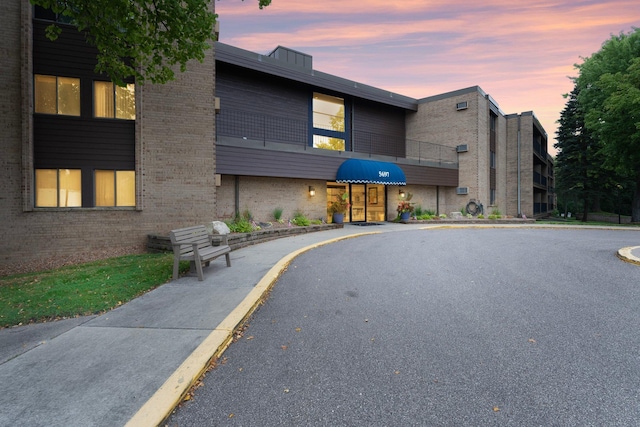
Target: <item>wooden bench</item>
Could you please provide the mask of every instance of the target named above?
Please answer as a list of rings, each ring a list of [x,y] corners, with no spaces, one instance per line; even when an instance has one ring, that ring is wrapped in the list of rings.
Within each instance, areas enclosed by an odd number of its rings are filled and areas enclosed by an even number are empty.
[[[203,225],[199,225],[170,231],[170,238],[174,254],[173,280],[177,280],[179,273],[179,261],[190,261],[191,272],[196,271],[200,281],[204,280],[203,275],[202,265],[208,266],[210,261],[225,254],[227,266],[231,266],[229,254],[231,250],[227,238],[226,234],[215,236],[222,236],[222,241],[219,246],[214,246],[212,237]]]

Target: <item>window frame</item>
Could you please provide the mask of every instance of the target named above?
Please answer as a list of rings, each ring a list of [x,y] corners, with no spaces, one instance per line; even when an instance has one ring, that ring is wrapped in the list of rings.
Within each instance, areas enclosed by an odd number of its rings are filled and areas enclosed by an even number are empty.
[[[135,87],[135,83],[126,83],[127,87],[132,86],[133,106],[133,112],[132,117],[118,117],[118,90],[119,86],[110,81],[92,79],[92,116],[94,119],[105,120],[103,119],[136,121],[136,116]],[[110,116],[101,116],[97,115],[97,98],[96,83],[109,84],[111,85],[111,92],[113,108],[112,115]]]
[[[81,117],[82,113],[82,87],[81,78],[68,76],[44,74],[33,73],[33,114],[40,114],[52,116]],[[38,89],[37,78],[40,77],[44,77],[55,78],[55,113],[51,112],[37,111],[38,97]],[[60,79],[72,79],[76,81],[78,90],[77,97],[77,107],[76,105],[78,114],[68,114],[60,112]]]
[[[309,103],[309,138],[308,145],[313,148],[324,149],[332,151],[351,151],[350,124],[350,116],[351,108],[347,98],[343,95],[334,93],[327,91],[322,92],[318,91],[312,91]],[[339,131],[315,127],[314,118],[316,112],[314,108],[314,100],[317,95],[325,96],[342,100],[344,127],[344,131]],[[333,150],[329,148],[321,148],[315,147],[315,136],[326,138],[342,140],[344,141],[344,150]]]
[[[110,169],[94,169],[93,174],[93,193],[94,197],[93,204],[94,208],[134,208],[137,206],[136,201],[136,188],[137,190],[136,174],[136,170]],[[103,204],[98,205],[98,182],[97,173],[100,172],[112,172],[113,196],[113,205]],[[126,172],[133,173],[133,187],[132,196],[133,204],[119,204],[118,191],[118,172]]]
[[[35,168],[33,174],[34,178],[34,190],[33,199],[34,207],[40,209],[54,209],[63,208],[82,209],[82,169],[78,168]],[[68,206],[70,205],[61,206],[60,202],[61,198],[61,190],[62,192],[60,174],[64,171],[68,171],[79,172],[80,183],[79,189],[80,195],[79,200],[81,204]],[[38,185],[38,171],[56,171],[56,206],[46,206],[38,205],[38,193],[40,189]],[[66,191],[69,192],[69,188],[65,188]]]

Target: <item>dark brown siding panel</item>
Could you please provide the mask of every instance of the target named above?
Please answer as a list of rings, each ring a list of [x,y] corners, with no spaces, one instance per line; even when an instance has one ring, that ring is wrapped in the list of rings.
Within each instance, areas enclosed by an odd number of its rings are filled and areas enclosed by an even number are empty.
[[[277,151],[218,145],[216,154],[217,164],[216,173],[231,175],[257,176],[335,180],[337,169],[347,158],[336,156],[324,156]],[[397,164],[405,173],[407,180],[407,184],[457,187],[458,183],[458,170],[424,166]]]
[[[221,110],[216,119],[218,136],[245,137],[249,139],[304,145],[308,142],[308,115],[310,91],[307,87],[283,79],[221,63],[216,68],[216,96],[220,98]]]
[[[374,103],[370,101],[355,99],[353,103],[353,151],[378,155],[385,155],[397,157],[405,157],[405,110],[398,108]]]
[[[317,156],[307,154],[265,150],[259,150],[247,148],[217,145],[216,150],[216,173],[222,174],[256,176],[317,179],[334,180],[338,167],[346,158]]]
[[[135,166],[134,122],[121,120],[86,120],[78,118],[55,116],[34,115],[34,168],[77,168],[89,166],[95,168],[134,170]]]
[[[399,164],[399,165],[405,173],[408,185],[420,185],[441,186],[458,187],[458,169],[439,168],[426,166],[408,165]]]

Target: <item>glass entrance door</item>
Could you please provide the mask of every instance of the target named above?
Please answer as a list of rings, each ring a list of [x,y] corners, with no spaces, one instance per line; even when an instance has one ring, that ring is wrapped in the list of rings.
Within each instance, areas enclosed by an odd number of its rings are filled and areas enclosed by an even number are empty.
[[[385,186],[377,184],[345,184],[333,182],[327,182],[327,221],[331,220],[330,208],[332,203],[345,192],[349,194],[350,207],[345,214],[344,222],[373,222],[386,220],[385,207]]]
[[[368,222],[385,221],[385,185],[369,184],[366,187],[366,221]]]
[[[366,200],[365,185],[361,184],[351,184],[351,201],[352,205],[351,220],[354,221],[366,221]]]

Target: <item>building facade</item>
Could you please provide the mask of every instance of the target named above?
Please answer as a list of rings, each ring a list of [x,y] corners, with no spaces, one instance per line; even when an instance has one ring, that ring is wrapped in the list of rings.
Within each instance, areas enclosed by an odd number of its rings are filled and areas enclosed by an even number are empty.
[[[331,221],[327,208],[339,193],[348,192],[352,204],[346,219],[353,222],[395,220],[401,194],[412,193],[412,204],[439,214],[471,210],[474,214],[498,211],[503,215],[532,217],[545,215],[553,209],[553,160],[546,154],[547,136],[532,112],[513,115],[503,114],[495,100],[477,86],[421,99],[414,99],[313,70],[311,56],[280,46],[265,56],[217,42],[216,53],[216,95],[220,101],[220,113],[217,117],[217,169],[220,179],[217,216],[225,218],[247,211],[255,217],[269,219],[274,208],[282,208],[289,217],[299,210],[308,217]],[[374,175],[346,182],[337,182],[339,168],[347,159],[373,160],[391,163],[406,174],[406,187],[379,183]]]
[[[10,272],[24,264],[33,263],[35,268],[118,254],[144,251],[148,233],[167,234],[170,229],[213,220],[216,211],[214,80],[215,72],[214,51],[210,48],[203,62],[189,63],[189,70],[167,85],[136,85],[132,80],[128,90],[117,92],[107,77],[94,73],[95,51],[87,46],[82,35],[72,26],[61,24],[63,32],[55,43],[47,40],[42,31],[57,17],[34,9],[27,0],[9,0],[0,3],[0,14],[3,18],[0,41],[3,58],[0,62],[1,158],[1,178],[0,230],[5,239],[0,252],[0,272]]]
[[[86,259],[143,251],[149,234],[167,234],[170,229],[233,217],[246,211],[259,221],[270,221],[276,208],[288,219],[299,212],[312,219],[331,220],[328,208],[343,193],[349,194],[346,221],[369,223],[396,219],[398,202],[411,192],[413,204],[443,215],[463,210],[472,203],[512,216],[541,216],[553,210],[553,161],[547,153],[547,136],[532,112],[505,115],[491,97],[476,86],[419,100],[314,70],[311,56],[280,46],[266,56],[216,42],[203,61],[190,63],[187,71],[166,85],[138,85],[132,80],[123,88],[114,86],[107,76],[95,74],[96,53],[73,26],[61,23],[61,38],[53,43],[44,36],[45,27],[60,18],[31,6],[28,0],[11,0],[0,3],[2,21],[0,46],[4,56],[0,64],[2,176],[1,229],[6,241],[0,252],[0,273],[10,273],[26,263],[51,266]]]

